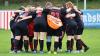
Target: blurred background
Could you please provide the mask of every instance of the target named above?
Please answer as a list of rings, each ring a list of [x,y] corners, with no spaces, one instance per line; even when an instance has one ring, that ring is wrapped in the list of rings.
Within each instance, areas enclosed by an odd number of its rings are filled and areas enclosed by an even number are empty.
[[[84,0],[0,0],[0,10],[4,10],[17,9],[21,6],[24,5],[24,6],[29,5],[33,5],[38,2],[39,3],[43,6],[44,6],[47,1],[53,2],[52,3],[56,6],[63,6],[61,5],[67,2],[67,1],[71,1],[81,9],[85,8],[84,7]],[[100,9],[100,0],[88,0],[86,1],[87,3],[87,9]]]

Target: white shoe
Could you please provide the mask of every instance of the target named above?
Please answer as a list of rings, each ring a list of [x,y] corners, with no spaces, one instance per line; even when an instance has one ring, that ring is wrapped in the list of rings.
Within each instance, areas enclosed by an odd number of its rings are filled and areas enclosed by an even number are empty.
[[[12,51],[8,53],[15,54],[18,52]]]
[[[14,51],[10,51],[9,53],[14,53]]]
[[[80,53],[80,51],[78,50],[74,51],[71,53]]]
[[[18,50],[17,53],[20,53],[22,51]]]

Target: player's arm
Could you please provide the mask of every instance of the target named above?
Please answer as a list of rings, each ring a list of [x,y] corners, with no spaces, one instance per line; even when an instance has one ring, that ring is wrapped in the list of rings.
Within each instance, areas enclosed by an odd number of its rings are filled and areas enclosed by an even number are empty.
[[[26,17],[20,17],[23,18],[18,21],[26,20],[31,18],[32,19],[36,17],[36,13],[35,12]]]
[[[32,16],[28,16],[26,17],[22,17],[21,21],[22,20],[24,20],[32,18]]]
[[[69,12],[68,15],[67,13],[65,17],[68,18],[72,18],[76,16],[76,14],[74,13],[70,14]]]
[[[74,9],[77,13],[82,14],[82,12],[76,7],[78,6],[74,6]]]

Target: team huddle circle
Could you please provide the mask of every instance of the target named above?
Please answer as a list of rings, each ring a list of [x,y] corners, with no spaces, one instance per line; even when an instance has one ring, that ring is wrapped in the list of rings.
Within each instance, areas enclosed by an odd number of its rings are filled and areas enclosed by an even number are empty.
[[[65,52],[68,53],[79,53],[86,52],[89,48],[83,41],[81,38],[81,36],[83,33],[84,28],[84,24],[82,20],[82,18],[83,12],[77,8],[78,7],[73,4],[73,3],[69,1],[69,2],[66,3],[61,7],[54,6],[51,2],[47,2],[45,5],[45,7],[43,7],[39,4],[35,6],[24,6],[19,9],[15,11],[11,18],[10,23],[10,27],[12,34],[13,37],[11,39],[11,52],[9,53],[19,53],[23,51],[27,53],[28,51],[29,53],[29,47],[32,53],[33,52],[35,54],[39,51],[42,55],[44,52],[44,44],[46,40],[46,43],[47,53],[51,53],[52,49],[51,48],[52,44],[51,41],[52,43],[52,38],[54,38],[54,48],[53,53],[56,54],[63,51],[62,46],[63,37],[67,37],[66,40],[66,47]],[[74,44],[76,44],[76,50],[73,49]],[[37,47],[40,46],[39,50],[38,51]],[[76,43],[73,42],[76,41]],[[21,48],[24,47],[24,49]]]

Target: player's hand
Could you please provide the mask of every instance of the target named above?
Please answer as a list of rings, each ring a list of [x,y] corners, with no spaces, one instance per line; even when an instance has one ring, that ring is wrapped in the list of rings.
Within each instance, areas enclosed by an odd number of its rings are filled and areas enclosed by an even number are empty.
[[[66,11],[67,13],[71,11],[72,9],[73,8],[70,8],[66,9]]]
[[[19,22],[23,20],[19,19],[16,21]]]

